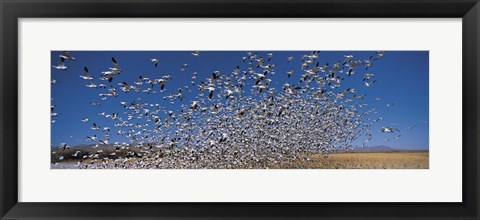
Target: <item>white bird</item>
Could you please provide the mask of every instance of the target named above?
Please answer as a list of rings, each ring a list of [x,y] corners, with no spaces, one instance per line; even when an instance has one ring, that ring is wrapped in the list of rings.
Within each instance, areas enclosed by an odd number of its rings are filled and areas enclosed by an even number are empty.
[[[199,107],[200,107],[200,103],[197,101],[193,101],[192,105],[191,105],[190,109],[193,111]]]
[[[97,126],[96,123],[93,123],[93,127],[90,128],[93,130],[98,130],[101,128]]]
[[[199,57],[200,55],[200,51],[196,51],[190,54],[194,55],[192,56]]]
[[[382,127],[381,130],[381,132],[388,133],[393,133],[394,131],[398,131],[400,130],[390,127]]]
[[[140,74],[138,81],[134,83],[139,86],[143,84],[143,79],[141,75]]]
[[[342,65],[349,66],[349,62],[355,57],[352,55],[344,55],[345,60],[344,61],[342,64]]]
[[[70,55],[67,51],[63,51],[63,54],[59,55],[60,58],[62,58],[66,60],[70,60],[75,61],[76,59],[76,58]]]
[[[68,69],[68,65],[67,67],[64,62],[65,60],[65,59],[61,57],[60,59],[60,63],[56,66],[51,66],[54,68],[58,70],[66,71]]]
[[[230,98],[230,96],[231,98],[234,93],[234,91],[230,90],[226,90],[227,94],[226,95],[226,99]]]
[[[273,53],[269,53],[267,54],[268,58],[267,62],[271,60],[273,56]]]
[[[54,112],[54,106],[51,106],[51,117],[54,117],[58,115],[58,113]]]
[[[366,82],[364,82],[366,87],[370,87],[377,81],[375,80],[371,82],[364,81]]]
[[[89,75],[88,69],[85,65],[83,75],[79,77],[85,80],[93,80],[93,77],[89,76]]]
[[[185,71],[188,66],[188,64],[183,64],[180,70],[183,71]]]
[[[82,152],[81,151],[77,151],[73,154],[72,155],[73,157],[77,157],[80,155],[78,154]]]
[[[369,80],[370,79],[374,77],[374,74],[370,73],[366,73],[368,74],[365,74],[363,81]]]
[[[208,89],[207,90],[209,91],[209,97],[208,95],[209,99],[211,99],[213,98],[213,94],[215,90],[215,88],[211,86],[210,86],[206,88]]]
[[[93,88],[97,88],[97,85],[92,81],[90,81],[90,84],[86,85],[86,87]]]
[[[154,64],[155,67],[157,67],[159,62],[159,59],[153,58],[149,60],[152,62],[150,63]]]
[[[109,82],[112,82],[115,75],[121,74],[122,70],[120,69],[118,64],[115,58],[113,56],[112,58],[112,63],[114,67],[110,67],[109,70],[109,71],[102,72],[102,75],[107,78]]]
[[[289,56],[288,58],[287,56],[287,63],[291,62],[292,60],[293,62],[294,57],[293,56]]]
[[[365,60],[364,62],[365,66],[365,70],[368,70],[368,67],[369,69],[372,65],[371,58],[373,57],[371,56],[370,55],[369,59]]]
[[[291,70],[287,72],[288,76],[288,78],[290,78],[292,74],[293,75],[294,74],[294,70]]]
[[[374,60],[377,60],[383,57],[384,57],[385,53],[385,51],[378,51],[376,54],[376,58],[375,56]]]
[[[96,141],[97,140],[97,136],[95,135],[91,136],[87,136],[87,140],[92,141]]]

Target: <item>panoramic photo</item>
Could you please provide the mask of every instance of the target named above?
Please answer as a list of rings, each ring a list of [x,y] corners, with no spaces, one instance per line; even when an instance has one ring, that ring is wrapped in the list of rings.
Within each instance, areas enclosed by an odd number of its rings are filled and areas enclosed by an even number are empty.
[[[51,51],[51,169],[429,169],[429,51]]]

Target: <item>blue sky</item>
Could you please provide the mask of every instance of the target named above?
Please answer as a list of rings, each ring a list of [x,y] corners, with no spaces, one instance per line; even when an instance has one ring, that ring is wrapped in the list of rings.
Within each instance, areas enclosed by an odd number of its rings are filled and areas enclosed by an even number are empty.
[[[120,105],[120,101],[158,103],[168,110],[178,111],[182,104],[189,105],[195,98],[197,87],[192,88],[191,79],[193,72],[197,72],[197,83],[210,77],[213,71],[230,74],[238,65],[242,71],[248,69],[248,63],[241,62],[247,51],[201,51],[200,57],[191,56],[192,51],[69,51],[76,61],[64,61],[69,68],[66,72],[52,68],[51,75],[57,82],[51,89],[52,104],[59,115],[54,118],[55,122],[51,126],[51,138],[53,147],[65,142],[72,146],[80,144],[90,144],[86,137],[96,134],[100,139],[104,139],[101,131],[90,130],[94,121],[98,126],[112,128],[110,142],[129,142],[127,138],[115,135],[118,129],[113,126],[112,120],[98,115],[101,111],[107,114],[120,113],[121,118],[124,110]],[[341,89],[356,88],[359,94],[366,94],[365,103],[377,109],[378,115],[384,119],[373,127],[373,138],[366,146],[384,145],[401,149],[429,149],[428,125],[418,121],[429,121],[429,51],[387,51],[384,57],[376,61],[370,69],[366,70],[362,67],[356,68],[356,74],[344,79]],[[259,56],[266,58],[268,53],[274,53],[270,64],[275,64],[275,75],[271,77],[272,85],[280,89],[285,82],[297,85],[301,73],[301,56],[311,51],[256,51]],[[131,86],[141,76],[154,79],[167,75],[172,76],[163,93],[147,95],[143,93],[124,93],[118,87],[117,83],[126,82]],[[343,62],[343,55],[354,55],[356,60],[364,60],[375,54],[375,51],[321,51],[317,61],[322,65],[328,62],[331,66],[338,61]],[[99,93],[106,93],[106,89],[89,88],[84,85],[90,84],[79,77],[83,72],[84,66],[88,67],[90,74],[97,85],[101,83],[117,88],[118,97],[100,101]],[[112,83],[99,80],[100,74],[112,66],[111,57],[116,59],[123,72],[115,77]],[[162,97],[172,94],[177,94],[178,88],[184,86],[189,86],[193,92],[189,94],[184,87],[184,100],[171,103]],[[365,73],[374,73],[376,82],[371,88],[365,87],[362,80]],[[386,134],[379,131],[382,126],[390,126],[399,129],[400,133]],[[51,66],[58,64],[61,51],[51,51]],[[149,61],[152,57],[160,60],[157,68]],[[287,73],[290,69],[296,71],[291,78],[287,78]],[[180,70],[183,64],[189,64],[185,71]],[[391,139],[401,133],[400,138],[388,141],[384,139]],[[286,63],[289,56],[295,57],[292,62]],[[99,102],[101,106],[92,106],[90,102]],[[85,123],[80,120],[85,116],[90,121]],[[411,130],[406,129],[415,124],[417,126]],[[140,89],[148,88],[150,86],[144,85]],[[373,101],[380,97],[380,102]],[[159,87],[153,88],[159,92]],[[386,106],[393,103],[392,107]]]

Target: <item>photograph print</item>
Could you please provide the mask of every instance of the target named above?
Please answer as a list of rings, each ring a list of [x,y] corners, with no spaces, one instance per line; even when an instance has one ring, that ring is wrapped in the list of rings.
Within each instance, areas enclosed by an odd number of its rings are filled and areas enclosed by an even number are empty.
[[[51,51],[51,162],[50,169],[429,169],[429,51],[315,51]]]

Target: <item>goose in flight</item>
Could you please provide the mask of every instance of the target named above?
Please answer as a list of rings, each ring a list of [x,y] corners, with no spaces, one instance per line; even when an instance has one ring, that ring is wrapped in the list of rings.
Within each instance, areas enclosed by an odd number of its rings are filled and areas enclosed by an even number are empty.
[[[289,62],[293,61],[294,57],[293,56],[289,56],[288,58],[287,56],[287,63],[291,63]]]
[[[347,76],[350,77],[350,76],[355,74],[355,71],[353,71],[353,68],[349,68],[348,73],[347,71]]]
[[[112,68],[111,69],[111,70],[121,72],[121,71],[117,62],[115,58],[113,56],[112,59],[112,63],[114,67]]]
[[[143,84],[143,79],[141,75],[140,75],[138,80],[139,81],[135,82],[135,84],[140,86],[141,85]]]
[[[200,107],[200,105],[199,101],[193,101],[193,102],[190,108],[191,110],[192,111],[193,111],[199,107]]]
[[[388,133],[393,133],[394,131],[398,131],[399,133],[399,130],[395,128],[391,127],[382,127],[381,130],[381,132]]]
[[[71,155],[74,157],[78,157],[81,152],[82,151],[77,151],[73,154]]]
[[[261,74],[257,73],[256,76],[257,74],[257,79],[255,83],[255,85],[257,85],[267,76],[265,74]]]
[[[95,135],[91,136],[87,136],[87,141],[96,141],[97,140],[97,136]]]
[[[211,76],[211,83],[214,84],[216,79],[220,76],[220,71],[216,70],[218,71],[214,71]]]
[[[257,68],[259,68],[263,66],[264,61],[262,57],[258,57],[260,58],[256,59],[257,63]]]
[[[234,91],[228,89],[227,91],[226,89],[226,94],[225,98],[227,99],[231,97],[232,97],[232,96],[234,93]]]
[[[121,90],[127,93],[129,92],[131,88],[126,82],[122,82],[122,83],[117,84],[120,85]]]
[[[163,92],[165,85],[167,81],[167,79],[162,79],[164,78],[157,80],[157,82],[156,83],[160,85],[160,88],[162,92]]]
[[[232,73],[233,76],[237,77],[240,71],[240,68],[237,64],[236,68]]]
[[[349,62],[355,57],[352,55],[344,55],[345,60],[344,61],[342,64],[342,66],[346,65],[344,66],[349,66]]]
[[[180,70],[181,71],[185,71],[186,69],[187,67],[188,69],[188,64],[183,64]]]
[[[213,98],[213,94],[215,90],[215,88],[211,86],[210,86],[208,87],[207,88],[208,92],[209,90],[209,96],[208,96],[210,100]]]
[[[365,70],[369,70],[367,69],[369,68],[373,65],[372,64],[371,60],[373,56],[371,56],[366,60],[364,62],[365,66]]]
[[[268,57],[267,61],[270,61],[272,59],[273,55],[273,53],[268,53],[267,56]]]
[[[200,51],[196,51],[190,54],[194,55],[192,56],[199,57],[200,55]]]
[[[182,90],[180,87],[178,90],[178,94],[177,95],[178,99],[180,99],[180,101],[183,101],[183,97]]]
[[[113,56],[112,58],[112,63],[114,67],[111,67],[110,66],[109,71],[102,72],[102,76],[107,78],[110,83],[112,82],[115,75],[121,74],[122,70],[120,69],[118,64],[115,58]]]
[[[97,85],[92,81],[90,81],[90,84],[86,85],[86,87],[93,88],[97,88]]]
[[[83,75],[79,77],[85,80],[93,80],[93,77],[89,76],[89,75],[88,69],[85,65]]]
[[[320,68],[319,69],[320,72],[325,72],[329,64],[330,63],[327,63],[325,64]],[[317,66],[318,68],[318,64],[317,62]]]
[[[258,90],[259,88],[258,92],[261,93],[263,93],[261,92],[265,90],[269,88],[264,84],[262,84],[258,86]]]
[[[370,87],[377,81],[375,80],[371,82],[364,81],[366,82],[364,82],[366,87]]]
[[[84,123],[89,121],[89,119],[84,117],[84,119],[83,117],[81,121],[84,122]]]
[[[51,106],[51,117],[54,117],[58,115],[59,114],[54,111],[55,106]]]
[[[301,68],[304,69],[308,68],[309,65],[314,63],[313,62],[312,60],[308,60],[303,63]]]
[[[384,57],[385,53],[385,51],[378,51],[376,54],[376,58],[375,56],[374,60],[377,60],[383,57]]]
[[[70,146],[69,145],[65,143],[61,143],[58,147],[58,148],[63,150],[70,149]]]
[[[370,73],[366,73],[368,74],[365,74],[363,81],[366,81],[374,77],[374,74]]]
[[[288,76],[288,78],[290,78],[292,74],[293,75],[294,74],[294,70],[291,70],[287,72]]]
[[[93,130],[98,130],[101,128],[97,126],[96,123],[93,123],[93,127],[90,128]]]
[[[67,67],[64,62],[65,60],[65,59],[61,57],[60,59],[60,63],[56,66],[51,66],[54,68],[58,70],[66,71],[68,69],[68,65]]]
[[[159,59],[153,58],[149,60],[152,62],[150,63],[154,64],[155,67],[157,67],[159,62]]]
[[[70,60],[75,61],[76,59],[76,58],[70,55],[67,51],[63,51],[63,54],[59,55],[60,58],[62,58],[66,60]]]

